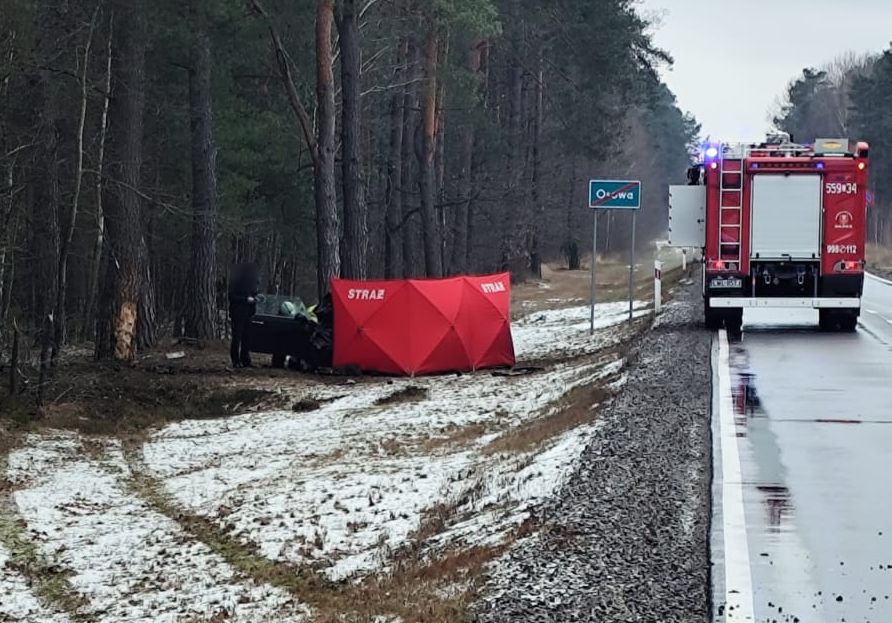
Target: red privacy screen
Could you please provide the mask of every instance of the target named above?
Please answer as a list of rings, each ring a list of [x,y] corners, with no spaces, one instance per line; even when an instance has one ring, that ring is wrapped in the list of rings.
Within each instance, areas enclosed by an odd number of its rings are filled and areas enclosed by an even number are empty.
[[[488,367],[513,366],[515,359],[510,327],[510,278],[508,273],[494,275],[428,280],[423,279],[376,281],[332,280],[332,292],[334,311],[334,367],[356,366],[362,370],[390,374],[411,375],[455,371],[471,371]]]

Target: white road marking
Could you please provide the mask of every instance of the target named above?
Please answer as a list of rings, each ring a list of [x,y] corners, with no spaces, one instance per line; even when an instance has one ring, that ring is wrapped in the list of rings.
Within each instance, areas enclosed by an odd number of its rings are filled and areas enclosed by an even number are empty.
[[[875,310],[869,309],[865,309],[864,311],[869,314],[873,315],[878,316],[883,320],[892,326],[892,320],[886,316]]]
[[[722,506],[725,580],[725,607],[724,616],[726,621],[755,621],[755,615],[752,579],[743,496],[743,480],[734,417],[729,360],[730,352],[727,334],[724,330],[719,333],[718,387],[719,395],[719,416],[722,462]]]
[[[892,281],[882,278],[870,273],[864,273],[867,277],[884,284],[892,286]]]

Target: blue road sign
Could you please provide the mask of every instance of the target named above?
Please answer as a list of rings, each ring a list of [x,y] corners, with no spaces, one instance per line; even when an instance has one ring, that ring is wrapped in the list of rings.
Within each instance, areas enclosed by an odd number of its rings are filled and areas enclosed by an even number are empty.
[[[640,208],[641,192],[641,181],[595,180],[591,180],[589,188],[589,207],[601,209],[619,209],[636,210]]]

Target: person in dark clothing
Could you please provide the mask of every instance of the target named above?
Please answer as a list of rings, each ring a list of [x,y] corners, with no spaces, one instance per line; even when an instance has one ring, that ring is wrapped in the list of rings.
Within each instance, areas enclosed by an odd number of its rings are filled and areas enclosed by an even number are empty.
[[[248,329],[251,319],[255,313],[258,293],[258,276],[256,267],[252,264],[240,264],[235,267],[229,286],[228,295],[232,338],[231,343],[230,354],[233,367],[251,367],[250,351],[248,341]]]

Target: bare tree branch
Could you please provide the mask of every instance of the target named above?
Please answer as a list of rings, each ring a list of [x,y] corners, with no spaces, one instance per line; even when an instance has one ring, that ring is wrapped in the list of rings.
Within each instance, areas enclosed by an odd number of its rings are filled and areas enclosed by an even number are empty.
[[[255,11],[266,19],[274,47],[276,61],[280,76],[286,90],[290,105],[295,115],[314,162],[319,159],[318,148],[314,134],[311,120],[297,90],[291,71],[290,61],[279,34],[272,19],[258,0],[251,0],[251,5]]]
[[[379,3],[380,0],[368,0],[364,6],[361,9],[359,13],[359,19],[362,20],[367,12],[374,6]]]

